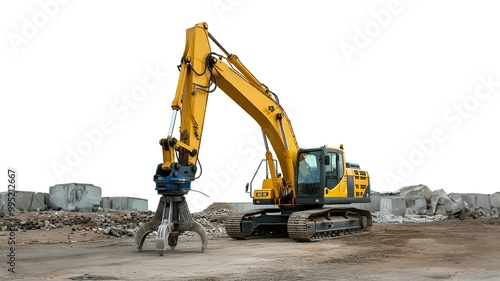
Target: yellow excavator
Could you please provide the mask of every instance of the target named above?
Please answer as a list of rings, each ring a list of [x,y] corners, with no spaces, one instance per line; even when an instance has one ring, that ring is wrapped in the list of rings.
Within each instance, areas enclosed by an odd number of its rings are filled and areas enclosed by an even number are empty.
[[[135,235],[136,248],[141,251],[147,234],[157,230],[156,251],[163,256],[168,244],[172,250],[176,247],[179,235],[186,231],[194,231],[201,236],[203,252],[207,245],[207,235],[203,227],[192,219],[184,196],[191,190],[191,182],[197,178],[198,160],[208,96],[218,87],[255,120],[262,130],[265,149],[264,163],[268,172],[268,177],[264,179],[260,188],[253,190],[251,183],[247,185],[247,191],[252,195],[254,205],[273,205],[277,207],[252,210],[229,216],[226,220],[226,231],[229,236],[236,239],[281,236],[288,236],[297,241],[313,241],[367,233],[373,224],[370,211],[344,206],[351,203],[370,203],[370,185],[368,172],[360,169],[359,165],[346,162],[342,144],[338,148],[323,146],[305,149],[299,147],[290,121],[280,103],[277,95],[256,79],[234,54],[228,53],[223,47],[208,31],[208,23],[202,22],[187,30],[185,48],[179,67],[180,73],[177,88],[172,104],[172,113],[168,136],[160,140],[164,162],[158,165],[154,178],[157,192],[161,197],[154,219],[140,227]],[[172,137],[178,113],[180,113],[180,133],[178,138]],[[221,50],[223,54],[212,52],[210,40]],[[276,155],[274,160],[270,145]]]

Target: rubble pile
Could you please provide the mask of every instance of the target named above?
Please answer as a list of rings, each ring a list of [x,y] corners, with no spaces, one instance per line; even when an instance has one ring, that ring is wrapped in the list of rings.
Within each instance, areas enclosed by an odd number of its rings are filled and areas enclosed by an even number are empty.
[[[112,235],[117,237],[134,235],[134,230],[145,222],[151,221],[154,217],[154,213],[150,211],[119,211],[99,208],[98,212],[78,212],[56,211],[32,212],[16,212],[14,219],[15,224],[18,230],[25,230],[43,229],[47,230],[66,227],[70,227],[74,231],[83,231],[101,233],[107,235]],[[10,217],[0,218],[0,230],[5,231],[11,223]]]
[[[402,187],[399,191],[388,194],[376,193],[372,194],[372,202],[367,206],[360,206],[360,208],[371,210],[374,223],[403,223],[410,222],[414,223],[438,221],[449,219],[479,218],[496,219],[500,218],[500,192],[489,195],[468,193],[464,194],[452,193],[448,194],[441,190],[432,191],[425,185]],[[79,231],[119,237],[126,236],[134,236],[135,231],[146,222],[150,222],[154,219],[155,213],[151,211],[127,211],[99,208],[94,212],[46,211],[16,211],[13,221],[18,230],[24,231],[38,229],[49,230],[59,228],[69,228],[73,231]],[[225,230],[225,221],[228,216],[237,212],[236,208],[227,203],[214,203],[201,212],[192,213],[193,220],[201,224],[205,229],[210,238],[228,237]],[[13,222],[5,211],[0,211],[0,231],[6,231]],[[198,234],[191,232],[187,232],[182,235],[191,236]]]
[[[430,216],[426,215],[413,215],[415,214],[409,215],[401,216],[390,214],[383,215],[379,212],[372,213],[372,218],[374,223],[385,224],[390,224],[413,223],[423,223],[439,221],[446,220],[450,219],[450,217],[443,215],[434,215]]]
[[[199,223],[204,227],[206,232],[210,238],[221,237],[228,237],[225,230],[225,221],[228,215],[234,214],[238,212],[232,205],[225,203],[214,203],[201,212],[197,212],[192,214],[193,220]],[[198,235],[195,233],[187,232],[183,234],[189,236],[194,235]]]
[[[23,231],[39,229],[49,230],[58,228],[69,227],[74,231],[92,232],[119,237],[126,236],[134,236],[136,229],[145,223],[153,220],[155,213],[151,211],[123,211],[99,208],[97,212],[79,212],[57,211],[29,212],[17,211],[14,220],[17,229]],[[214,203],[203,211],[192,214],[193,220],[201,224],[211,238],[220,237],[227,237],[224,222],[228,215],[238,212],[232,205],[225,203]],[[6,231],[11,223],[9,217],[2,213],[0,216],[0,231]],[[195,233],[187,232],[183,235],[198,235]]]
[[[482,218],[487,219],[498,219],[500,216],[500,193],[495,193],[491,195],[470,193],[466,194],[459,194],[455,193],[447,194],[443,189],[432,191],[424,184],[404,187],[397,191],[389,194],[383,194],[377,193],[371,196],[378,198],[380,206],[379,211],[372,213],[374,223],[380,223],[429,222],[448,219]]]

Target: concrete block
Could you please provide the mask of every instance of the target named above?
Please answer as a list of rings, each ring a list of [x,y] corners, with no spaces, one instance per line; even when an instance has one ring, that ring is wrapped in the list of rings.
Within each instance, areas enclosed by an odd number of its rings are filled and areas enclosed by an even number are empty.
[[[39,210],[41,211],[45,211],[47,208],[47,203],[48,193],[41,193],[39,192],[34,194],[33,199],[31,203],[31,207],[30,210],[33,211]]]
[[[101,206],[104,208],[108,208],[116,210],[126,210],[147,211],[148,209],[148,201],[145,199],[129,197],[103,197]]]
[[[404,217],[409,217],[418,215],[414,212],[413,211],[413,210],[409,208],[407,208],[405,212]]]
[[[432,193],[433,195],[437,195],[443,197],[449,197],[447,193],[442,189],[438,189],[440,190],[436,190],[432,191]]]
[[[457,201],[458,199],[463,197],[462,195],[464,194],[456,193],[450,193],[449,195],[448,193],[449,199],[450,197],[453,201]]]
[[[372,195],[371,198],[371,202],[369,203],[358,203],[346,204],[338,205],[343,207],[352,208],[356,208],[364,210],[366,210],[372,213],[381,211],[380,210],[380,201],[382,197],[386,197],[388,196],[376,195]]]
[[[446,193],[434,193],[431,198],[431,201],[429,209],[429,215],[443,215],[443,211],[444,209],[446,214],[446,211],[450,211],[456,206],[455,201],[450,198]],[[457,197],[460,198],[462,197]]]
[[[102,197],[101,202],[101,207],[104,208],[111,209],[111,197]]]
[[[383,196],[379,195],[372,195],[371,197],[371,201],[370,203],[364,203],[368,205],[369,204],[369,207],[364,209],[368,210],[373,213],[375,212],[379,212],[380,210],[380,202],[382,197],[383,199]]]
[[[23,211],[31,211],[31,202],[35,200],[34,199],[35,192],[20,191],[16,191],[15,194],[15,203],[16,209]]]
[[[385,198],[381,198],[380,205],[380,213],[383,215],[387,215],[391,214],[399,216],[404,216],[406,211],[406,207],[405,198],[403,197],[383,197]]]
[[[442,197],[444,196],[434,194],[434,195],[431,196],[430,205],[430,212],[433,216],[436,212],[436,210],[439,204],[444,206],[445,202],[445,197]],[[446,198],[451,201],[451,200],[446,194]]]
[[[490,200],[490,196],[489,194],[485,194],[467,193],[464,199],[467,203],[470,206],[475,209],[481,208],[485,210],[490,210],[491,208]]]
[[[430,200],[430,199],[433,194],[431,190],[425,185],[420,184],[422,185],[417,185],[404,187],[399,190],[400,192],[400,196],[408,197],[415,196],[423,196],[427,199],[425,200]]]
[[[495,192],[497,193],[493,193],[490,197],[490,201],[491,207],[496,208],[500,208],[500,192]]]
[[[49,188],[49,207],[54,210],[77,211],[92,211],[99,207],[101,203],[101,188],[90,184],[70,183],[68,184],[58,184]]]
[[[7,211],[8,209],[8,192],[0,192],[0,211]]]
[[[129,205],[128,198],[126,197],[111,197],[111,209],[120,210],[128,210],[130,206]]]
[[[446,209],[444,205],[437,205],[436,209],[435,210],[434,215],[447,215],[447,213]]]
[[[129,198],[130,205],[129,206],[130,210],[144,211],[148,211],[148,203],[147,199],[135,198]]]
[[[448,195],[455,201],[456,201],[460,198],[464,199],[465,202],[471,207],[475,209],[482,208],[486,210],[492,209],[491,208],[490,199],[490,195],[488,194],[468,193],[462,194],[456,193],[452,193]]]
[[[456,209],[455,202],[455,201],[462,197],[462,195],[457,193],[454,193],[448,194],[442,189],[438,190],[433,191],[433,195],[431,198],[431,206],[432,214],[442,214],[447,212],[451,213],[453,209]],[[443,205],[445,207],[440,207]]]
[[[500,208],[494,207],[492,207],[491,214],[491,218],[494,219],[498,219],[500,216]]]
[[[469,217],[473,210],[472,207],[469,206],[461,196],[460,198],[459,198],[455,201],[449,210],[447,209],[446,208],[447,213],[452,214],[459,214],[459,213],[464,217]]]
[[[47,209],[45,201],[45,197],[46,193],[39,193],[27,191],[15,191],[15,209],[23,211],[34,211],[38,210],[43,211]],[[4,210],[4,211],[8,210],[8,192],[0,192],[0,210]]]
[[[409,197],[405,197],[405,201],[406,207],[407,208],[411,209],[415,214],[420,215],[424,215],[426,214],[427,206],[427,201],[425,197],[423,196],[413,196]]]

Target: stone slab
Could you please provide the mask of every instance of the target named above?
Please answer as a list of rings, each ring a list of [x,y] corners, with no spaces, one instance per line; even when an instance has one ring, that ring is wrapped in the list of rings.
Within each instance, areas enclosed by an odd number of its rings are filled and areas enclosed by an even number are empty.
[[[15,209],[22,211],[36,211],[38,210],[43,211],[47,209],[46,202],[46,197],[47,193],[36,192],[26,191],[19,191],[15,190]],[[8,192],[0,192],[0,210],[8,211],[8,199],[9,197]]]
[[[453,201],[457,201],[460,198],[462,198],[462,194],[458,193],[449,193],[448,195]]]
[[[436,213],[437,209],[439,206],[443,206],[444,207],[447,203],[450,207],[451,205],[449,204],[453,204],[453,201],[446,195],[442,196],[442,195],[433,194],[435,195],[431,196],[430,205],[430,211],[431,215],[437,214]]]
[[[85,211],[90,212],[101,206],[101,188],[91,184],[73,183],[68,184],[58,184],[49,188],[49,207],[54,210],[77,211]]]
[[[420,215],[425,215],[427,210],[427,201],[425,197],[423,196],[408,196],[410,197],[405,197],[405,201],[406,207],[407,208],[411,209],[415,214]]]
[[[423,196],[427,199],[425,200],[430,200],[430,199],[433,194],[431,190],[425,185],[420,184],[420,185],[407,186],[400,189],[400,196],[408,197],[415,196]]]
[[[481,208],[487,210],[491,209],[490,196],[489,194],[469,193],[451,193],[450,192],[449,197],[453,199],[453,201],[457,201],[460,198],[464,199],[465,202],[472,208],[476,209]]]
[[[385,197],[381,198],[380,205],[380,213],[383,215],[388,215],[392,214],[398,216],[404,216],[406,212],[406,208],[405,197],[401,197],[397,196],[398,197]]]
[[[498,208],[500,208],[500,192],[497,192],[492,194],[491,193],[490,200],[491,207]]]
[[[465,193],[465,200],[469,205],[475,209],[481,208],[485,210],[491,210],[490,196],[491,195],[487,194],[467,193],[466,195]]]
[[[437,205],[437,206],[434,212],[434,215],[447,215],[447,213],[445,205]]]
[[[117,210],[126,210],[147,211],[148,209],[148,201],[145,199],[130,197],[102,197],[102,207]]]

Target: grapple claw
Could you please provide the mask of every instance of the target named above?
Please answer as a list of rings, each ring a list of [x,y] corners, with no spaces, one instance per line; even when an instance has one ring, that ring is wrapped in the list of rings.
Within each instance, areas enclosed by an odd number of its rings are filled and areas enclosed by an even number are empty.
[[[138,250],[138,251],[142,251],[142,247],[144,243],[144,241],[148,234],[152,232],[153,231],[151,228],[151,222],[147,222],[137,230],[134,236],[135,243]]]
[[[163,196],[160,200],[154,219],[150,222],[144,223],[144,225],[138,228],[134,237],[136,246],[138,251],[142,251],[143,244],[148,234],[156,230],[157,232],[157,236],[155,240],[156,246],[156,250],[160,256],[163,256],[166,250],[167,243],[171,250],[175,249],[180,234],[186,231],[192,231],[198,233],[200,236],[202,244],[201,253],[207,248],[208,236],[203,226],[198,223],[193,221],[186,202],[184,196]]]
[[[156,239],[155,238],[156,244],[156,249],[160,256],[163,256],[163,254],[166,250],[167,240],[167,238],[172,230],[172,224],[171,220],[163,220],[163,221],[158,228],[158,233]]]

